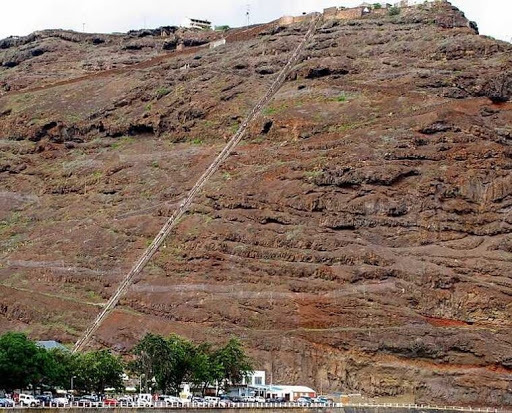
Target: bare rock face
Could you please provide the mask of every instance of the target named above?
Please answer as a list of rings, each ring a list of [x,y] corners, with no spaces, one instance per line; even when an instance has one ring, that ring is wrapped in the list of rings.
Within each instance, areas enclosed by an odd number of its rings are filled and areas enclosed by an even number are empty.
[[[442,2],[404,9],[396,16],[372,15],[356,20],[323,22],[306,50],[304,58],[231,156],[198,197],[184,219],[97,334],[94,346],[110,346],[123,354],[146,332],[175,333],[194,339],[221,342],[233,334],[244,340],[259,369],[271,370],[275,382],[307,384],[326,391],[360,392],[371,397],[412,395],[418,403],[512,406],[510,379],[512,372],[512,215],[512,105],[509,101],[512,45],[479,36],[460,11]],[[0,42],[0,62],[14,62],[0,67],[0,330],[21,329],[35,337],[74,342],[87,327],[122,278],[267,89],[307,30],[307,22],[287,26],[263,25],[220,33],[191,32],[169,28],[104,36],[51,30]],[[226,44],[213,49],[201,46],[225,36]]]
[[[494,103],[501,103],[509,101],[512,97],[512,71],[502,73],[498,74],[495,78],[489,80],[483,87],[482,91],[482,95],[487,97]]]

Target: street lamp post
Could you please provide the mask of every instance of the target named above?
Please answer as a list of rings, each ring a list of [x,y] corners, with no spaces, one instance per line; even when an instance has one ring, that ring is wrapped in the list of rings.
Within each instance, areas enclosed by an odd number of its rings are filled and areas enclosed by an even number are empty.
[[[143,374],[141,374],[139,378],[139,394],[143,393],[142,392],[142,379],[143,375],[145,378],[145,375]]]
[[[73,391],[73,379],[77,377],[75,376],[71,376],[70,385],[70,393],[74,392]]]

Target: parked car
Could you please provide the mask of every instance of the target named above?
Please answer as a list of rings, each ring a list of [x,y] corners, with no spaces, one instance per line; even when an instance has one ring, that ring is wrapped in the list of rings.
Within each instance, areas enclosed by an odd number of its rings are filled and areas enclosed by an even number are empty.
[[[255,402],[258,403],[266,403],[266,399],[264,397],[260,396],[256,396],[255,398]]]
[[[13,408],[15,407],[15,403],[13,400],[5,398],[0,398],[0,407],[3,408]]]
[[[330,402],[327,398],[319,396],[321,397],[312,398],[312,402],[318,404],[324,404],[326,405],[330,403]]]
[[[153,399],[151,394],[146,394],[140,393],[142,394],[139,394],[135,403],[137,407],[152,407],[153,405]]]
[[[304,396],[303,397],[299,397],[296,401],[296,403],[303,405],[306,404],[308,405],[312,403],[312,399],[310,397]]]
[[[217,404],[217,406],[222,407],[226,407],[233,406],[235,403],[228,399],[221,399]]]
[[[288,401],[284,398],[279,398],[279,397],[277,398],[273,398],[267,399],[267,403],[278,403],[278,404],[282,403],[286,403]]]
[[[179,406],[179,407],[183,406],[183,400],[177,397],[173,396],[160,396],[167,407],[170,406]]]
[[[34,397],[35,396],[24,394],[20,394],[19,396],[19,400],[20,406],[25,407],[33,407],[40,406],[41,402]]]
[[[52,396],[43,394],[44,395],[39,395],[35,397],[36,399],[40,401],[40,405],[43,406],[51,406],[51,402],[53,398]]]
[[[98,397],[94,395],[86,395],[82,396],[78,399],[77,404],[80,407],[99,407],[101,403],[100,402]]]
[[[56,407],[68,407],[69,405],[69,401],[67,397],[56,397],[58,398],[53,398],[51,401],[51,406]]]
[[[220,401],[220,397],[212,396],[206,396],[205,395],[204,400],[209,406],[216,406],[218,405]]]
[[[194,396],[191,400],[191,405],[194,407],[206,407],[207,405],[206,401],[201,397]]]
[[[104,398],[102,402],[104,406],[113,407],[119,406],[118,405],[119,403],[117,399],[113,398]]]
[[[134,406],[134,402],[132,398],[133,397],[126,396],[118,399],[118,405],[122,407],[132,407]]]

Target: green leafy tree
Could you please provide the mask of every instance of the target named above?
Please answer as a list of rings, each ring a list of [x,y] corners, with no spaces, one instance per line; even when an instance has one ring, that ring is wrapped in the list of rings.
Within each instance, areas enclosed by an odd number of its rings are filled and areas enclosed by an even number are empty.
[[[47,376],[47,371],[51,370],[51,359],[45,349],[40,348],[23,333],[8,332],[0,337],[0,388],[9,391],[26,388],[30,384],[34,388],[42,383]]]
[[[182,383],[191,379],[192,375],[195,351],[193,343],[182,337],[172,334],[168,340],[170,351],[170,358],[167,365],[168,367],[166,371],[169,384],[173,393],[177,395],[179,394]]]
[[[79,365],[79,361],[80,355],[71,353],[71,352],[59,349],[49,350],[48,354],[51,359],[50,365],[51,367],[48,373],[48,386],[55,388],[59,387],[65,389],[71,388],[70,387],[71,378],[76,376]]]
[[[381,9],[382,7],[381,3],[374,3],[373,6],[374,9]]]
[[[232,385],[240,384],[244,378],[246,378],[253,373],[253,363],[249,356],[245,352],[241,343],[237,338],[232,338],[223,348],[219,349],[216,355],[217,360],[222,366],[224,378],[227,386],[231,384]]]
[[[144,375],[147,381],[154,378],[157,384],[157,388],[165,394],[170,393],[179,394],[183,382],[192,378],[193,367],[196,355],[194,345],[188,340],[176,335],[171,335],[167,340],[161,336],[152,334],[148,334],[134,347],[133,352],[136,358],[130,365],[132,370],[138,374]]]
[[[74,372],[76,376],[75,383],[76,389],[90,392],[103,393],[106,387],[112,387],[119,390],[123,390],[123,382],[124,366],[120,357],[114,356],[109,350],[101,350],[87,353],[78,356]]]
[[[223,367],[214,351],[213,352],[210,343],[204,343],[197,346],[193,357],[192,365],[191,380],[194,385],[195,389],[199,389],[204,397],[207,388],[217,382],[221,382],[223,379]]]
[[[165,393],[166,390],[169,386],[169,380],[166,371],[171,368],[170,361],[171,361],[170,348],[168,341],[161,336],[148,333],[143,338],[134,348],[132,351],[135,356],[135,360],[130,365],[130,369],[134,372],[140,375],[144,375],[146,384],[151,379],[155,378],[157,387]],[[146,391],[148,390],[146,385]]]

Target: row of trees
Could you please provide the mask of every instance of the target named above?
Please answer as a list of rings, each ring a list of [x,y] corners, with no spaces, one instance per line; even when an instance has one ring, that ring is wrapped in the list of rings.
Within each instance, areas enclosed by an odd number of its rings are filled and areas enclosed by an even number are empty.
[[[145,391],[160,391],[165,394],[173,393],[178,394],[183,383],[191,383],[195,389],[203,393],[208,386],[216,384],[227,386],[240,383],[242,379],[253,372],[252,362],[246,354],[240,341],[234,338],[220,348],[216,348],[210,343],[195,344],[185,338],[175,335],[166,338],[159,335],[147,334],[134,348],[132,352],[123,359],[107,350],[103,350],[74,354],[68,351],[59,349],[47,350],[38,346],[23,334],[10,332],[0,336],[0,389],[11,391],[18,389],[32,388],[50,389],[55,388],[72,389],[82,392],[104,393],[105,388],[114,388],[121,392],[124,386],[123,377],[125,373],[144,378],[143,382]]]
[[[233,338],[225,346],[216,349],[209,343],[203,343],[196,345],[188,340],[176,335],[172,335],[168,338],[148,333],[138,344],[133,351],[135,358],[130,364],[130,370],[146,378],[154,378],[154,382],[145,381],[146,385],[153,384],[153,388],[147,390],[158,390],[165,394],[173,393],[178,394],[180,390],[182,383],[187,382],[192,384],[196,390],[200,390],[203,394],[207,387],[218,383],[223,387],[240,383],[242,379],[252,373],[253,367],[252,362],[245,352],[239,340]]]
[[[0,336],[0,389],[11,391],[30,387],[34,389],[39,388],[46,389],[55,388],[70,389],[73,382],[75,389],[86,392],[102,392],[107,386],[122,390],[123,386],[124,363],[121,358],[112,354],[107,349],[80,354],[73,354],[69,351],[57,349],[49,350],[37,346],[35,342],[27,338],[24,334],[11,332]]]

